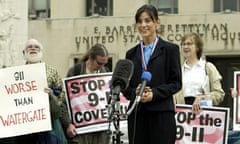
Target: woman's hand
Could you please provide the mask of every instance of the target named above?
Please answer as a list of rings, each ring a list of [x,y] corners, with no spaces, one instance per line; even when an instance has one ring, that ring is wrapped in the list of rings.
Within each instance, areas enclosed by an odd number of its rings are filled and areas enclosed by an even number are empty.
[[[143,103],[151,102],[153,97],[152,89],[149,87],[145,87],[144,91],[141,97],[140,101]]]
[[[52,92],[52,89],[50,88],[44,88],[44,92],[48,93],[48,94]]]
[[[233,88],[230,88],[232,98],[235,98],[237,95],[237,90]]]
[[[67,129],[66,132],[68,137],[71,138],[72,138],[77,135],[77,132],[75,126],[73,124],[69,124]]]
[[[202,100],[206,97],[204,96],[197,96],[194,101],[193,105],[192,106],[192,113],[197,114],[199,114],[201,111],[202,110],[200,104],[201,100]]]
[[[143,94],[142,93],[140,101],[143,103],[149,102],[152,101],[153,96],[152,89],[151,88],[147,86],[148,87],[145,87]],[[141,85],[140,83],[136,89],[136,95],[138,95],[140,91]]]

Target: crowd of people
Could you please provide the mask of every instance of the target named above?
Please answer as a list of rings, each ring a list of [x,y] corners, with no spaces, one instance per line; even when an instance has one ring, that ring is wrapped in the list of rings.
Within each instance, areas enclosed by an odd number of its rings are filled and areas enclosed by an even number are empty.
[[[136,28],[143,39],[136,45],[126,52],[125,58],[133,62],[134,66],[133,74],[126,89],[122,90],[123,94],[130,102],[129,108],[133,104],[142,86],[142,81],[141,74],[146,71],[151,73],[152,79],[146,85],[140,99],[139,105],[135,109],[128,117],[128,134],[129,144],[154,144],[159,143],[170,144],[174,144],[176,140],[175,104],[183,104],[192,105],[192,112],[196,114],[200,113],[201,109],[201,102],[206,101],[209,106],[218,106],[223,100],[225,93],[221,85],[222,77],[213,63],[207,61],[202,58],[203,48],[204,44],[200,36],[196,33],[189,33],[183,36],[179,45],[163,40],[157,32],[160,26],[160,22],[157,9],[153,6],[147,4],[140,7],[136,12],[135,16]],[[101,131],[83,134],[78,134],[75,125],[71,122],[68,111],[62,80],[56,69],[46,63],[46,71],[48,87],[43,90],[49,95],[52,130],[50,131],[30,134],[7,138],[0,139],[0,144],[95,144],[109,144],[111,140],[111,135],[106,131]],[[108,62],[108,50],[103,44],[94,44],[82,58],[80,62],[69,69],[65,77],[71,77],[86,74],[92,74],[110,72],[110,70],[105,66]],[[34,64],[43,62],[43,46],[37,39],[29,39],[26,43],[23,54],[27,64]],[[181,66],[181,53],[185,60]],[[60,87],[60,91],[55,91],[55,87]]]

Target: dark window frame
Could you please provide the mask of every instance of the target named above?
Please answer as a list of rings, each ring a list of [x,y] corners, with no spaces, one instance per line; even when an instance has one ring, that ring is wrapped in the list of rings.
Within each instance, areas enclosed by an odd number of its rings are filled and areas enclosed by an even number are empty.
[[[45,0],[46,2],[46,7],[44,8],[39,9],[35,7],[35,3],[37,3],[37,0],[28,0],[28,16],[30,19],[45,18],[50,18],[51,15],[50,10],[50,0]],[[44,0],[39,0],[42,1]]]
[[[216,12],[229,12],[236,11],[240,11],[240,0],[214,0],[214,7],[213,11]]]
[[[178,12],[178,0],[166,0],[168,1],[164,0],[149,0],[149,4],[150,4],[154,5],[157,9],[160,15],[161,14],[167,13],[170,14],[177,14]],[[165,3],[167,2],[168,4],[167,5],[169,6],[165,7],[157,7],[161,5],[161,2],[165,2]]]
[[[113,0],[86,0],[86,16],[113,16]]]

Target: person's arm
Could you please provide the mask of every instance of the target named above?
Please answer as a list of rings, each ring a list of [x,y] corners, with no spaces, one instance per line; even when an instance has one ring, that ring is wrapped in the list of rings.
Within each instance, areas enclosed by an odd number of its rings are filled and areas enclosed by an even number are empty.
[[[46,65],[47,78],[48,86],[47,91],[48,89],[49,99],[51,115],[51,118],[54,119],[58,119],[60,115],[60,106],[64,100],[65,99],[65,95],[62,89],[63,87],[63,83],[61,78],[56,69],[48,65]]]
[[[49,103],[50,109],[51,119],[54,119],[52,120],[59,118],[60,111],[60,107],[57,97],[53,94],[53,90],[50,88],[45,88],[44,90],[47,94],[48,92],[49,98]]]
[[[183,91],[183,89],[181,89],[181,90],[174,94],[173,96],[176,104],[185,104],[184,96]]]
[[[61,109],[60,114],[60,120],[65,133],[66,134],[68,138],[72,138],[77,135],[77,132],[75,127],[74,124],[72,124],[68,111],[66,100],[66,98],[65,99],[61,105],[60,108]],[[79,66],[81,65],[75,65],[73,66],[68,70],[66,78],[67,77],[69,77],[74,76],[74,72],[76,68],[79,68],[79,72],[80,71],[80,67]],[[66,97],[66,95],[64,96]]]
[[[152,88],[153,94],[153,102],[156,101],[160,101],[163,99],[167,99],[170,97],[171,97],[182,88],[182,75],[180,59],[180,54],[179,47],[176,45],[167,45],[167,49],[168,53],[167,58],[168,56],[167,62],[168,60],[167,68],[168,66],[168,70],[169,76],[168,74],[167,82]]]
[[[69,138],[71,138],[75,136],[76,136],[77,133],[76,130],[75,126],[72,124],[68,113],[67,106],[66,102],[64,101],[61,105],[60,109],[61,108],[60,120],[64,130],[66,134]]]
[[[209,72],[208,71],[210,86],[210,95],[206,95],[205,94],[205,99],[207,96],[211,96],[210,97],[212,100],[213,105],[218,105],[223,101],[225,94],[224,90],[222,88],[221,82],[222,78],[215,66],[211,63],[208,62],[207,64],[207,68]]]

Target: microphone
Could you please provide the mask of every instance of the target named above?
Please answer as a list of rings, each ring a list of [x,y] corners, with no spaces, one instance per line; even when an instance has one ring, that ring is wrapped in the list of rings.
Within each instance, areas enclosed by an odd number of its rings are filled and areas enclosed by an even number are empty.
[[[142,82],[139,92],[137,96],[137,104],[139,102],[142,95],[146,86],[147,82],[149,82],[151,80],[152,76],[150,72],[146,71],[145,70],[142,74],[141,78],[142,80]]]
[[[130,115],[134,109],[135,107],[136,106],[137,106],[140,101],[142,95],[146,86],[147,82],[149,82],[151,80],[152,76],[150,72],[144,71],[141,76],[142,82],[139,92],[134,101],[134,102],[127,112],[127,115]]]
[[[134,67],[133,62],[127,59],[123,59],[118,61],[114,70],[111,81],[111,91],[113,95],[117,96],[121,93],[119,92],[127,88],[129,84],[129,82],[132,76]],[[117,99],[118,101],[118,98]]]
[[[111,96],[108,102],[111,106],[108,110],[109,112],[109,118],[110,120],[115,112],[119,113],[120,111],[120,99],[119,95],[121,91],[122,90],[126,89],[128,87],[130,79],[131,79],[133,73],[133,69],[134,65],[133,65],[132,61],[126,59],[124,60],[119,60],[117,63],[113,73],[112,78],[109,83],[110,90]]]

